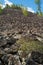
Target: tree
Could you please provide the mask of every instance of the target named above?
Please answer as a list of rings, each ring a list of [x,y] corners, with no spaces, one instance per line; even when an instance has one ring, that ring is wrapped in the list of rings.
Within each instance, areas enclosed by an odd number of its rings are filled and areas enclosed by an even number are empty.
[[[21,9],[21,7],[22,6],[13,4],[12,3],[11,8],[16,9]]]
[[[2,4],[0,2],[0,13],[1,15],[3,11],[2,7]]]
[[[28,13],[27,8],[24,7],[20,9],[22,9],[22,12],[24,16],[28,16]]]
[[[5,8],[10,8],[10,5],[6,4]]]
[[[41,9],[41,0],[35,0],[35,4],[37,5],[37,12],[38,14],[42,14]]]

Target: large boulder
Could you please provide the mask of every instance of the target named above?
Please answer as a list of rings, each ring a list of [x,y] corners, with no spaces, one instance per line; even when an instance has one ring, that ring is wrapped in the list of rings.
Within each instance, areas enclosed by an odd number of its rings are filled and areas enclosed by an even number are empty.
[[[43,65],[43,54],[37,51],[32,51],[30,55],[29,53],[27,60],[26,58],[26,65]]]
[[[1,33],[0,35],[0,47],[6,45],[6,41],[3,35]]]
[[[43,64],[43,54],[40,54],[42,53],[35,51],[37,52],[33,51],[31,54],[31,58],[36,62],[40,64]]]

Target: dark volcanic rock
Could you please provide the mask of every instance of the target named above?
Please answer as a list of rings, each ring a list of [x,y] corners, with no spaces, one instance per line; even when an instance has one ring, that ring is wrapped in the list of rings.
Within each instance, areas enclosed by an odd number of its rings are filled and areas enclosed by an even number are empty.
[[[8,56],[7,55],[3,55],[1,59],[2,59],[5,64],[8,65]]]
[[[35,52],[33,51],[31,55],[33,60],[38,63],[41,64],[43,64],[43,54],[42,54],[39,52]]]
[[[2,34],[0,34],[0,47],[6,45],[6,41]]]
[[[11,37],[7,39],[7,45],[8,43],[11,47],[12,44],[16,43],[16,39],[15,39],[12,37]]]
[[[27,60],[26,63],[26,65],[38,65],[38,64],[31,60]]]
[[[39,52],[35,51],[34,50],[31,54],[31,55],[28,59],[27,57],[26,64],[27,65],[43,65],[43,54]]]

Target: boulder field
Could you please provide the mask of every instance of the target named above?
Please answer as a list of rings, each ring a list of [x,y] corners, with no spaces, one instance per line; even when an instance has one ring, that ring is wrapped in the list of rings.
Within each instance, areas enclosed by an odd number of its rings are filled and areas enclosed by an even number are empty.
[[[16,42],[22,38],[26,39],[27,41],[27,39],[30,40],[28,39],[33,40],[41,42],[39,44],[43,46],[43,17],[42,16],[38,16],[38,15],[34,13],[28,12],[28,16],[24,16],[22,12],[23,11],[19,9],[15,9],[9,8],[8,9],[4,9],[2,14],[0,16],[0,65],[43,65],[43,51],[41,52],[40,52],[36,50],[34,50],[28,53],[26,53],[22,50],[18,49],[20,48],[20,44],[16,44],[18,43]]]

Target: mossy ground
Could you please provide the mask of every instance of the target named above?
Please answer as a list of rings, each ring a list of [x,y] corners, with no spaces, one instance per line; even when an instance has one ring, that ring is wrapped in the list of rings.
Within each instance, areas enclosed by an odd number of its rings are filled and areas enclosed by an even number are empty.
[[[36,40],[28,40],[28,41],[22,38],[23,39],[18,40],[17,43],[18,44],[20,45],[19,50],[22,50],[28,52],[36,51],[43,52],[43,43],[40,42]]]

